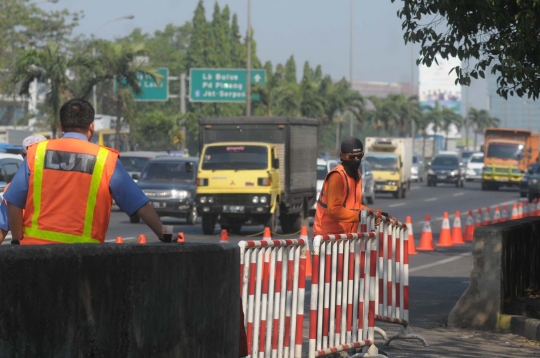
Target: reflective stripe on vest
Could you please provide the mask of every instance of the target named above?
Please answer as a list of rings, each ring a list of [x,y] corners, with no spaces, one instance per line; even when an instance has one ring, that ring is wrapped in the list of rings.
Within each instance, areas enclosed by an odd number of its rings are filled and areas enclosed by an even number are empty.
[[[38,220],[41,209],[41,199],[43,176],[45,166],[47,141],[39,143],[36,149],[36,158],[33,170],[34,172],[34,188],[33,192],[34,210],[31,222],[33,226],[24,228],[24,232],[26,236],[64,243],[100,243],[100,241],[91,237],[92,226],[94,218],[94,210],[96,205],[98,192],[104,168],[107,160],[108,152],[105,148],[100,148],[98,152],[92,174],[90,189],[88,195],[85,216],[83,233],[81,236],[52,231],[42,230],[38,229]]]

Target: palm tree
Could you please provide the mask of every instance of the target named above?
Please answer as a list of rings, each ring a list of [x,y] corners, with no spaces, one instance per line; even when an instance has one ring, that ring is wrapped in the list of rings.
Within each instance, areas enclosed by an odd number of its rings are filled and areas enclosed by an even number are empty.
[[[398,113],[398,109],[396,105],[393,97],[381,98],[372,96],[369,98],[375,109],[372,111],[371,116],[372,124],[373,128],[377,130],[377,135],[381,134],[379,130],[384,128],[387,134],[390,134],[390,129],[396,126],[399,117]]]
[[[46,97],[46,105],[50,111],[49,115],[52,137],[56,139],[56,134],[59,127],[59,112],[61,103],[74,96],[70,87],[70,80],[69,76],[71,71],[77,68],[83,68],[87,70],[92,70],[96,68],[96,63],[92,58],[80,54],[76,54],[65,52],[57,43],[50,43],[42,48],[22,51],[16,60],[14,70],[9,80],[10,87],[13,88],[20,83],[19,95],[29,95],[29,89],[31,84],[36,80],[43,83],[48,83],[49,87]]]
[[[494,127],[498,127],[500,124],[500,119],[490,116],[488,110],[479,110],[475,108],[471,108],[469,112],[469,122],[473,125],[475,137],[474,135],[474,146],[476,149],[477,143],[477,135],[484,133],[486,128]]]
[[[443,113],[443,109],[437,101],[434,107],[428,106],[424,107],[427,111],[426,115],[425,113],[427,123],[432,126],[433,134],[434,132],[433,141],[433,156],[436,152],[436,143],[435,136],[439,129],[443,126],[444,118]]]
[[[445,150],[448,150],[448,138],[450,127],[455,124],[459,132],[461,130],[463,119],[460,115],[451,109],[447,107],[442,107],[442,129],[446,132],[445,143]]]
[[[417,131],[420,135],[422,135],[423,140],[422,151],[422,159],[425,160],[425,147],[427,135],[427,127],[428,127],[430,123],[428,118],[426,114],[424,114],[420,109],[420,114],[421,115],[412,117],[413,120],[415,124]]]
[[[133,43],[125,42],[118,44],[107,41],[101,40],[96,42],[95,46],[99,55],[97,61],[100,67],[96,77],[96,82],[105,81],[115,81],[117,90],[114,90],[113,99],[116,104],[116,122],[115,131],[116,135],[115,140],[115,149],[120,149],[120,133],[123,115],[129,112],[133,106],[133,93],[138,94],[142,92],[138,76],[149,76],[157,82],[161,77],[153,67],[149,63],[142,61],[137,61],[137,56],[144,55],[144,44],[140,43]]]

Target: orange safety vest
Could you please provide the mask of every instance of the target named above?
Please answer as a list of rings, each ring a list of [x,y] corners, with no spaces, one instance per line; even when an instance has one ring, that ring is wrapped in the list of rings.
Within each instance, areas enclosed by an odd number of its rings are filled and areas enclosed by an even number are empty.
[[[74,138],[65,138],[40,142],[28,148],[27,162],[30,172],[28,192],[23,220],[24,234],[21,244],[81,243],[102,243],[105,238],[109,223],[112,200],[109,184],[115,168],[118,156],[117,151]]]
[[[343,203],[343,207],[360,212],[362,205],[362,182],[361,175],[359,182],[347,175],[343,165],[338,165],[327,174],[321,192],[317,201],[317,206],[313,229],[314,235],[340,234],[345,233],[357,233],[359,223],[340,222],[336,221],[329,216],[327,202],[326,194],[328,190],[328,179],[330,175],[340,175],[344,182],[343,191],[341,195],[344,198]]]

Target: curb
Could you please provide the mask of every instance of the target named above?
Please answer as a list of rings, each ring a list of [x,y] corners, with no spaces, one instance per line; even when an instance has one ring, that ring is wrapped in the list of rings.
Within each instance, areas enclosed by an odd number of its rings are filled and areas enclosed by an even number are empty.
[[[524,337],[530,340],[540,341],[540,319],[534,319],[528,318],[521,316],[512,316],[510,322],[510,329],[511,333],[519,335]]]

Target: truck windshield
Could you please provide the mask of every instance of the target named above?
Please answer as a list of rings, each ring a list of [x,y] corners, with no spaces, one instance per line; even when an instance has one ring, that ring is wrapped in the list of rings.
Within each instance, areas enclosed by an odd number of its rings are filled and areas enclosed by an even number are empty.
[[[364,159],[369,162],[373,170],[378,171],[376,170],[383,171],[397,171],[397,156],[389,154],[367,154]]]
[[[128,157],[120,156],[119,159],[126,170],[126,171],[131,172],[141,172],[144,167],[148,162],[151,158],[143,157]]]
[[[186,169],[186,162],[182,161],[177,162],[162,162],[148,163],[141,175],[141,180],[146,181],[164,181],[187,180],[193,180],[195,171],[188,172]]]
[[[250,145],[251,146],[211,146],[206,149],[203,160],[202,169],[205,170],[259,170],[268,168],[268,151],[267,147]]]
[[[459,165],[459,161],[457,157],[451,156],[439,156],[435,157],[431,165],[434,166],[443,166],[447,167],[452,166],[457,166]]]
[[[317,180],[324,180],[328,172],[326,163],[323,165],[317,165]]]
[[[511,143],[490,143],[488,147],[487,157],[503,159],[519,159],[519,155],[521,155],[523,150],[523,145],[519,144]]]

